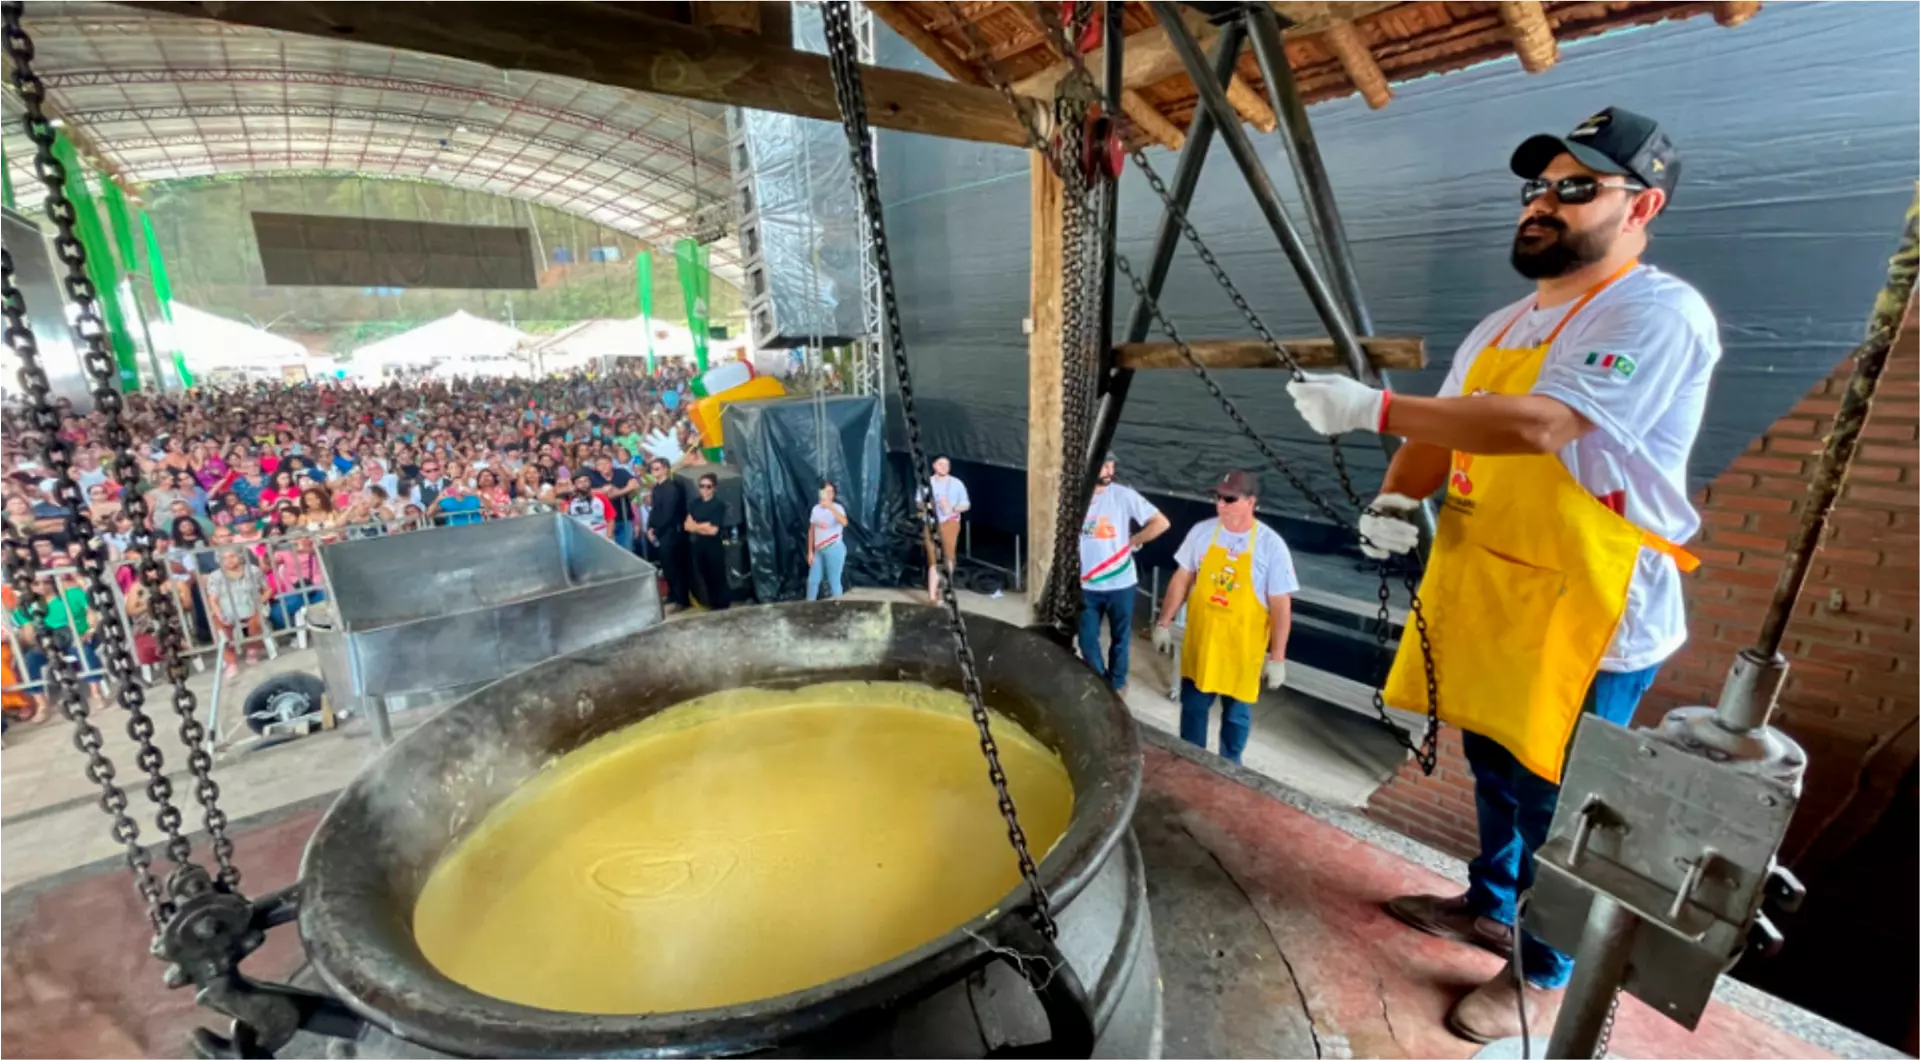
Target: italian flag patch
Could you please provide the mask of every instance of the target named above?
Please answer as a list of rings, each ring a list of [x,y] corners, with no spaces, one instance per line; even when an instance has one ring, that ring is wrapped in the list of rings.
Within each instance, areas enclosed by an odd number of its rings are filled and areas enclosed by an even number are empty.
[[[1587,355],[1584,364],[1613,372],[1624,378],[1630,378],[1636,369],[1636,365],[1632,358],[1622,354],[1592,352]]]

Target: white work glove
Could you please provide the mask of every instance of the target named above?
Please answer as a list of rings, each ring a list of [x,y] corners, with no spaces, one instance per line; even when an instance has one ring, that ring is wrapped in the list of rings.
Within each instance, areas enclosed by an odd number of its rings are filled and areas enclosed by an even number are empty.
[[[1264,671],[1265,687],[1270,690],[1279,690],[1285,685],[1287,663],[1283,660],[1270,660],[1265,663]]]
[[[1171,629],[1167,626],[1157,626],[1153,630],[1151,636],[1153,647],[1162,654],[1171,655],[1173,651],[1173,638]]]
[[[1367,557],[1378,560],[1412,551],[1418,545],[1419,530],[1413,519],[1421,503],[1410,497],[1395,493],[1387,493],[1378,496],[1359,518],[1358,529],[1362,537],[1361,550]]]
[[[1287,389],[1295,401],[1299,412],[1312,429],[1324,435],[1338,435],[1357,430],[1380,431],[1387,397],[1386,392],[1368,386],[1348,376],[1333,374],[1321,374],[1290,382]]]

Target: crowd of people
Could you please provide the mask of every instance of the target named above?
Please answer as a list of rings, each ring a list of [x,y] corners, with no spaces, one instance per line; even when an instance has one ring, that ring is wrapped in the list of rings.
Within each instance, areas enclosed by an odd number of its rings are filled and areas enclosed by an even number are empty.
[[[672,605],[686,606],[690,564],[710,561],[707,534],[686,521],[705,509],[673,480],[672,471],[703,461],[700,437],[689,419],[691,370],[669,363],[652,374],[630,369],[529,380],[409,381],[369,387],[310,382],[126,396],[124,415],[157,560],[164,564],[189,637],[200,645],[223,643],[229,673],[260,650],[266,632],[297,627],[303,607],[323,594],[315,547],[333,539],[475,522],[534,511],[563,510],[628,549],[666,561]],[[46,625],[58,644],[39,644],[10,588],[3,615],[22,654],[15,673],[29,683],[40,680],[50,650],[62,651],[96,673],[98,616],[89,612],[78,566],[82,545],[41,456],[45,443],[18,408],[5,412],[4,519],[8,537],[28,544],[54,586]],[[135,566],[144,562],[101,412],[78,413],[61,398],[59,436],[73,447],[73,470],[90,520],[107,547],[142,664],[160,657],[159,640]],[[670,510],[651,511],[656,492]]]

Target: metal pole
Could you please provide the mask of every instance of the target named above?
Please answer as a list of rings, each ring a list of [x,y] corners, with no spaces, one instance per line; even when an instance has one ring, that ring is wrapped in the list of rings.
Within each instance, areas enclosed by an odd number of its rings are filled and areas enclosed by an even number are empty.
[[[1314,236],[1358,335],[1371,335],[1374,330],[1361,290],[1346,234],[1331,188],[1331,184],[1292,71],[1286,58],[1277,14],[1266,4],[1247,4],[1246,10],[1252,47],[1278,121]],[[1372,376],[1360,377],[1372,383]]]
[[[1179,16],[1178,9],[1168,0],[1150,0],[1150,5],[1171,41],[1199,94],[1200,104],[1212,114],[1235,162],[1241,170],[1263,218],[1279,240],[1325,329],[1357,378],[1372,381],[1371,366],[1346,315],[1287,214],[1269,174],[1265,170],[1252,143],[1226,97],[1222,80],[1211,75],[1197,41]]]
[[[1110,371],[1113,358],[1113,316],[1117,276],[1116,251],[1119,190],[1117,176],[1106,181],[1101,202],[1103,226],[1100,235],[1101,284],[1097,312],[1098,353],[1102,379]],[[1123,90],[1124,3],[1102,4],[1105,21],[1103,35],[1104,54],[1103,73],[1105,84],[1104,114],[1109,128],[1116,128],[1121,111],[1121,97]],[[1095,145],[1101,156],[1105,156],[1105,144]]]
[[[1361,289],[1351,249],[1312,126],[1286,54],[1276,13],[1266,4],[1246,4],[1252,47],[1288,150],[1288,155],[1315,235],[1357,335],[1372,335],[1375,329]],[[1348,361],[1358,379],[1386,390],[1392,389],[1386,373],[1378,371],[1366,357]],[[1418,515],[1423,550],[1430,546],[1435,528],[1435,511],[1432,499],[1423,499]],[[1380,444],[1389,457],[1399,448],[1399,438],[1382,433]]]
[[[1135,372],[1111,366],[1112,351],[1103,351],[1103,362],[1110,366],[1101,378],[1102,392],[1085,458],[1089,469],[1083,480],[1088,496],[1081,501],[1083,507],[1091,498],[1091,483],[1098,475],[1099,463],[1110,448]],[[1216,130],[1212,115],[1203,108],[1195,109],[1169,192],[1183,212],[1190,203]],[[1172,211],[1163,211],[1143,281],[1149,294],[1156,300],[1160,294],[1182,236],[1178,220]],[[1223,77],[1230,76],[1245,37],[1245,26],[1235,21],[1224,28],[1216,47],[1214,67]],[[1144,341],[1153,323],[1147,300],[1135,300],[1126,328],[1126,342]]]
[[[1595,892],[1575,958],[1574,968],[1547,1049],[1548,1058],[1594,1058],[1613,1010],[1615,998],[1629,967],[1635,934],[1640,922],[1639,917],[1604,893]]]

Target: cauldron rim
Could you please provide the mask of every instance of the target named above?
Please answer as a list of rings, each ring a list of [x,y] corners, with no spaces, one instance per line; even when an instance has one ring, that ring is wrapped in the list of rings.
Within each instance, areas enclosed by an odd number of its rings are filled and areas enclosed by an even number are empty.
[[[647,655],[671,666],[676,647],[747,631],[785,643],[799,630],[846,646],[860,642],[848,632],[881,623],[891,639],[878,652],[892,672],[866,674],[871,679],[912,680],[958,689],[946,615],[936,608],[883,601],[835,601],[778,605],[696,616],[529,668],[475,692],[409,734],[369,766],[336,798],[310,840],[302,862],[300,932],[314,969],[341,1001],[390,1033],[436,1049],[468,1055],[594,1054],[679,1056],[746,1052],[805,1037],[854,1014],[924,995],[962,974],[988,952],[995,923],[1027,907],[1024,885],[1017,886],[981,915],[905,955],[815,987],[739,1005],[658,1014],[597,1015],[536,1008],[487,996],[446,978],[420,952],[411,933],[411,899],[438,856],[498,801],[481,806],[420,868],[396,869],[369,856],[393,828],[393,814],[418,809],[419,799],[380,797],[394,784],[418,797],[422,767],[438,767],[426,790],[453,768],[450,752],[474,748],[479,725],[528,719],[502,705],[544,689],[572,690]],[[991,693],[1005,680],[1048,689],[1047,702],[1068,701],[1022,723],[1061,753],[1075,784],[1075,807],[1067,830],[1039,865],[1041,880],[1056,908],[1069,904],[1120,845],[1139,795],[1141,764],[1136,724],[1118,696],[1065,648],[1038,634],[983,616],[966,617],[991,704],[1017,716],[1028,706]],[[857,678],[863,674],[801,668],[783,670],[772,660],[757,676],[712,687]],[[582,735],[562,752],[646,716],[584,704]],[[752,671],[749,651],[701,664]],[[405,903],[392,900],[396,874],[413,878]],[[697,690],[655,694],[663,707],[703,693]],[[674,675],[710,685],[716,678],[687,665]],[[542,722],[556,717],[553,695],[538,703]],[[622,721],[594,729],[595,710]],[[369,808],[385,802],[390,813],[374,818]],[[498,785],[510,791],[530,772]]]

